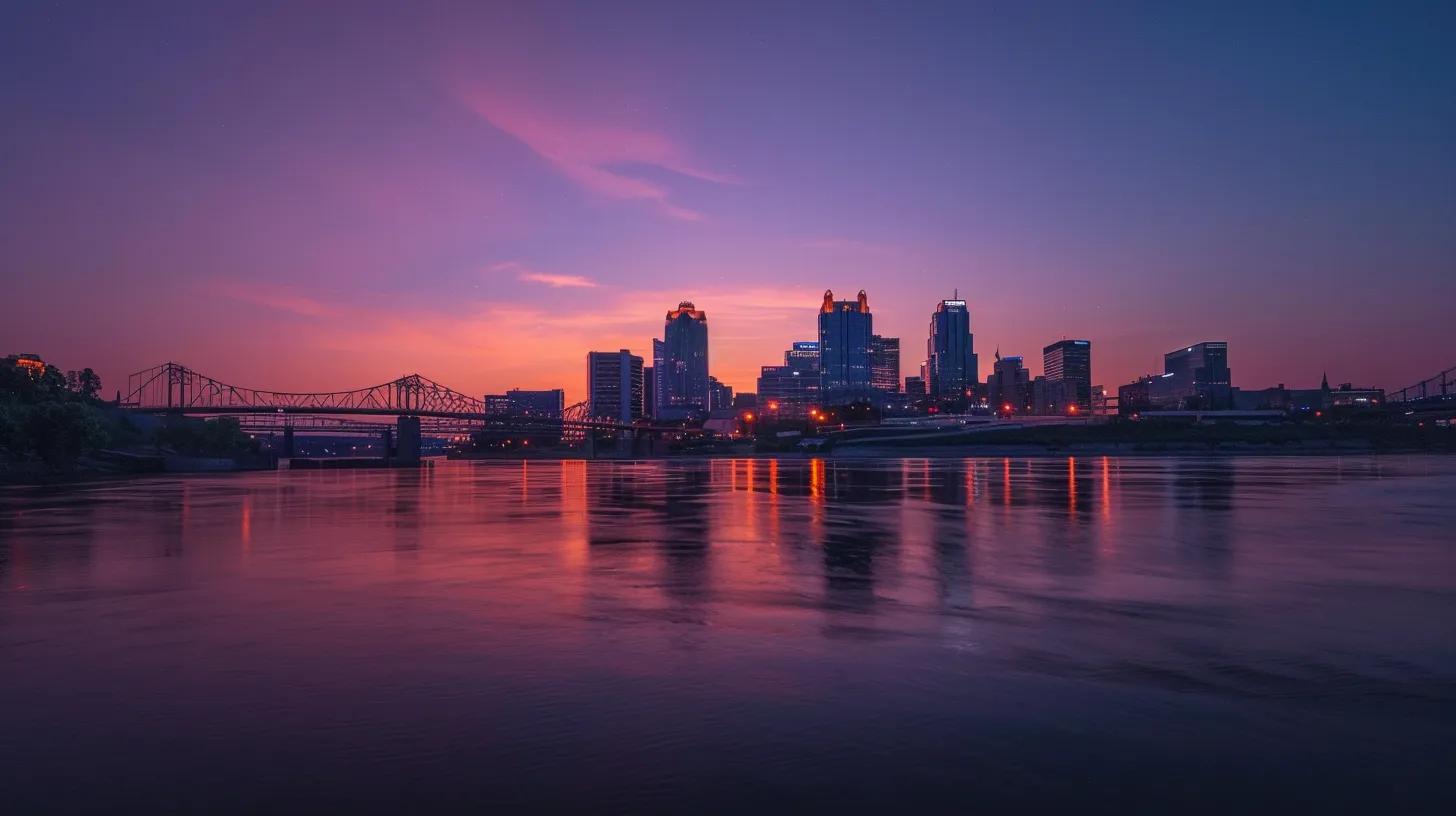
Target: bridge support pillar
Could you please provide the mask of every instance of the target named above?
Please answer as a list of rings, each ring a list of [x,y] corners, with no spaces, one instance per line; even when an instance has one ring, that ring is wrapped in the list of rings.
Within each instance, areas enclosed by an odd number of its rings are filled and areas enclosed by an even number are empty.
[[[418,464],[420,460],[421,438],[421,422],[419,417],[407,416],[400,416],[397,421],[398,443],[396,461],[401,464]]]
[[[394,429],[386,427],[381,434],[381,441],[383,449],[382,459],[389,459],[393,456],[394,450]]]
[[[294,431],[293,427],[289,426],[284,428],[281,455],[284,458],[293,458],[295,455],[295,444]]]

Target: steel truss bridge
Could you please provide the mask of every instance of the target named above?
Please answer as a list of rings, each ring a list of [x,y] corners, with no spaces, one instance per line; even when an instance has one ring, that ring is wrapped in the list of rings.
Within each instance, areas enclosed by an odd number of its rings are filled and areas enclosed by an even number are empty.
[[[1456,365],[1419,382],[1388,394],[1388,401],[1392,403],[1401,403],[1411,407],[1419,407],[1423,405],[1447,405],[1456,400]]]
[[[291,392],[242,387],[225,383],[173,361],[131,374],[120,406],[141,412],[186,415],[238,417],[245,430],[263,433],[291,428],[300,432],[329,433],[367,433],[384,429],[389,418],[408,417],[419,418],[421,434],[450,436],[482,431],[529,434],[556,433],[575,439],[594,431],[614,431],[656,435],[681,432],[683,427],[624,423],[613,418],[594,415],[587,400],[568,406],[560,418],[505,415],[486,412],[483,399],[466,395],[414,373],[386,383],[348,391],[314,392]],[[343,417],[379,417],[381,423]]]

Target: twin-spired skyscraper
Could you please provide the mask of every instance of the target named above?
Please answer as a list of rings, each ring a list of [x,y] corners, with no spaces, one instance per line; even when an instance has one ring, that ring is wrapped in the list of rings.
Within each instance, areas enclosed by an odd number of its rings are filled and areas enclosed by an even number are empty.
[[[871,396],[871,339],[873,335],[872,320],[865,291],[861,289],[854,301],[835,301],[832,291],[826,290],[819,316],[819,330],[821,397],[827,404],[837,404]]]

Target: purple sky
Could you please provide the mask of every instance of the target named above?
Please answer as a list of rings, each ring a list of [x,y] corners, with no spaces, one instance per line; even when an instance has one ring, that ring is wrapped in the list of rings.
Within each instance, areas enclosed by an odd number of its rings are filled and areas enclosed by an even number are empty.
[[[415,371],[471,393],[559,385],[581,399],[588,349],[648,352],[667,309],[688,298],[709,314],[713,373],[742,390],[795,339],[812,339],[821,292],[867,289],[878,332],[902,337],[904,373],[916,373],[932,307],[957,288],[968,301],[984,370],[994,350],[1025,355],[1039,373],[1041,346],[1067,335],[1094,341],[1094,380],[1112,386],[1160,367],[1163,351],[1203,339],[1227,339],[1237,386],[1315,385],[1326,368],[1332,381],[1400,387],[1456,362],[1456,57],[1447,40],[1456,23],[1451,4],[1312,4],[1299,11],[1218,3],[1199,9],[1093,4],[722,4],[694,11],[682,4],[414,3],[65,3],[11,0],[0,11],[0,259],[6,286],[0,352],[36,351],[64,368],[95,366],[111,392],[131,372],[172,358],[235,384],[291,389],[358,387]]]

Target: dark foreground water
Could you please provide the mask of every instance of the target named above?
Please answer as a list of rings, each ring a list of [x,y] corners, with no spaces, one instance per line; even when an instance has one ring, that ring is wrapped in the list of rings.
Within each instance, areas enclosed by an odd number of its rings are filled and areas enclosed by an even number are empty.
[[[441,463],[429,471],[298,472],[160,479],[65,488],[0,490],[0,810],[9,813],[88,810],[491,812],[571,808],[587,811],[848,810],[920,811],[1247,809],[1262,806],[1389,812],[1442,809],[1456,803],[1456,466],[1452,458],[1089,459],[975,460]]]

